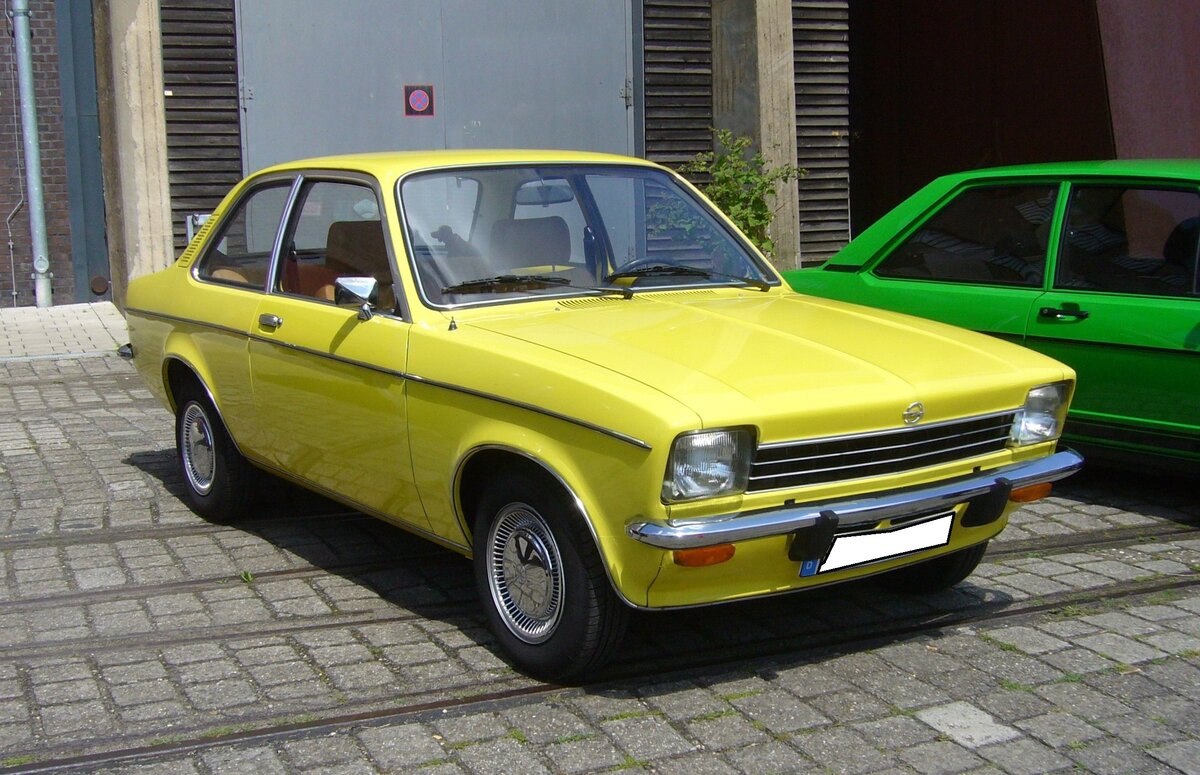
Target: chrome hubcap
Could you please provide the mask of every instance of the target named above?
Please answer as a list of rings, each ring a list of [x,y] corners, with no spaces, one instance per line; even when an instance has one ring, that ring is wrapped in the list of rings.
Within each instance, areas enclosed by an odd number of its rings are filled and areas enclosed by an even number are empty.
[[[491,526],[488,544],[488,562],[489,586],[494,603],[508,629],[520,640],[533,644],[542,643],[551,637],[561,617],[564,586],[561,557],[552,533],[543,518],[528,506],[514,502],[502,509]]]
[[[184,472],[190,487],[200,495],[207,495],[212,488],[215,470],[215,460],[212,433],[208,418],[202,407],[195,403],[189,403],[183,415],[181,446]]]

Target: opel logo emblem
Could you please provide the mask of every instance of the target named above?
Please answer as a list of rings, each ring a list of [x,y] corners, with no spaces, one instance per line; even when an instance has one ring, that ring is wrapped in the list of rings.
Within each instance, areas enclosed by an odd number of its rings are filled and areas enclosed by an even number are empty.
[[[903,420],[906,425],[914,425],[921,421],[924,416],[925,410],[922,402],[913,402],[906,408],[902,414]]]

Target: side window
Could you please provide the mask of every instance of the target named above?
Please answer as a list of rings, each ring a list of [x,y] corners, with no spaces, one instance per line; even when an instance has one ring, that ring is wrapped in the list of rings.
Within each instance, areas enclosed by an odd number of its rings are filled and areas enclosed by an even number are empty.
[[[198,264],[197,275],[200,279],[239,286],[260,289],[264,287],[272,249],[291,187],[291,183],[278,183],[255,189],[242,199],[214,236]]]
[[[1044,276],[1048,237],[1057,191],[1057,185],[1030,186],[978,187],[965,191],[940,210],[884,259],[875,271],[879,276],[1017,286],[1040,287]]]
[[[1200,220],[1200,194],[1194,191],[1116,186],[1076,186],[1072,192],[1054,287],[1088,289],[1108,292],[1166,296],[1197,296],[1197,257]]]
[[[392,275],[376,193],[370,186],[336,181],[315,181],[306,184],[301,192],[296,214],[287,236],[287,249],[277,278],[277,290],[284,293],[333,302],[335,280],[344,277],[373,277],[379,284],[380,294],[377,307],[392,309],[395,305]]]

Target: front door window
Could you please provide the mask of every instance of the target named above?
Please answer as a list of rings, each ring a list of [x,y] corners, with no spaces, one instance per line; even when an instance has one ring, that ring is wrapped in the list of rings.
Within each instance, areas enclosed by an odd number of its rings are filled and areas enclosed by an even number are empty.
[[[1057,192],[1057,185],[1023,185],[976,188],[965,191],[924,223],[882,261],[875,273],[882,277],[916,279],[1012,286],[1041,287],[1045,268],[1048,238]]]
[[[1076,186],[1071,197],[1054,285],[1058,288],[1157,296],[1197,296],[1197,256],[1200,228],[1200,194],[1194,191],[1116,186]]]

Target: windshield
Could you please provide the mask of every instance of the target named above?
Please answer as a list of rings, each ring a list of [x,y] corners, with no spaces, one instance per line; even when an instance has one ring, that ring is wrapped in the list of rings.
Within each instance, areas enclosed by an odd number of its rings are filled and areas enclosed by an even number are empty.
[[[399,191],[411,259],[425,300],[435,307],[490,303],[535,297],[619,293],[627,296],[642,290],[685,286],[732,285],[764,290],[778,281],[715,216],[669,175],[658,170],[616,166],[550,166],[448,170],[411,175],[401,182]]]

